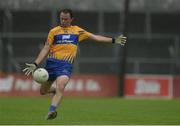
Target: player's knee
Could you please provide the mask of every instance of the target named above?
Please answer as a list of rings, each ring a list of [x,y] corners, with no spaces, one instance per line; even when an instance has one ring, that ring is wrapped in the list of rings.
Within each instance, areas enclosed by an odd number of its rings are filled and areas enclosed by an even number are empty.
[[[56,89],[61,93],[63,93],[66,85],[69,79],[69,77],[65,76],[61,76],[57,78],[56,85],[57,86]]]
[[[61,92],[63,92],[65,87],[65,84],[61,84],[58,86],[58,90]]]

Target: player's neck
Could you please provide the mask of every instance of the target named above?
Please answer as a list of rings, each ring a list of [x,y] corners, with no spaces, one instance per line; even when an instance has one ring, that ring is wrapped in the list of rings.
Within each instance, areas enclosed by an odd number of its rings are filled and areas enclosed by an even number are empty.
[[[65,26],[61,26],[60,24],[60,27],[64,28],[68,28],[72,26],[71,25]]]

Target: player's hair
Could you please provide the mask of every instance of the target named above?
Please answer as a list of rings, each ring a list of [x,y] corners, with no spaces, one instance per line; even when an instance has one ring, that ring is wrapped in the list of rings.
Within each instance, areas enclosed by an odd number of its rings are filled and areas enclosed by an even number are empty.
[[[68,13],[69,13],[71,18],[73,18],[73,13],[71,9],[64,9],[60,10],[60,13],[62,13],[62,12],[67,14]]]

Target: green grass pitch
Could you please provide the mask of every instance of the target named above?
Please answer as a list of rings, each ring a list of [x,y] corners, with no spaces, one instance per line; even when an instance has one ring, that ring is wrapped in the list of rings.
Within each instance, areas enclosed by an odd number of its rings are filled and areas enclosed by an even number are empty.
[[[56,119],[52,120],[45,120],[44,118],[47,113],[48,108],[50,103],[50,98],[45,96],[46,97],[0,97],[0,125],[12,124],[21,125],[31,124],[34,125],[40,124],[51,125],[55,124],[62,125],[67,125],[65,124],[74,125],[99,125],[103,124],[108,125],[115,125],[113,124],[122,125],[126,124],[137,125],[145,124],[152,125],[152,124],[163,125],[167,124],[169,125],[173,124],[178,125],[180,124],[180,99],[169,100],[151,99],[147,100],[143,99],[134,99],[112,98],[70,98],[64,97],[61,107],[58,108],[58,115]]]

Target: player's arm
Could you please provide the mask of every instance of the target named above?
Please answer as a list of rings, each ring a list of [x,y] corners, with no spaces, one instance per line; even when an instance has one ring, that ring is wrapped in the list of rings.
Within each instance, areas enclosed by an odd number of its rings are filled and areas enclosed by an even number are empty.
[[[50,46],[48,42],[46,42],[44,46],[41,50],[39,54],[34,63],[37,65],[39,65],[47,56],[50,50]]]
[[[34,62],[35,63],[25,63],[26,67],[27,68],[23,69],[23,73],[24,71],[26,76],[27,74],[27,76],[31,74],[33,74],[33,73],[38,66],[47,56],[50,50],[51,43],[53,42],[54,34],[53,30],[50,30],[50,32],[48,34],[47,40],[44,46],[41,50],[39,54]]]
[[[101,42],[114,43],[120,44],[124,46],[126,42],[126,38],[127,39],[125,36],[121,35],[115,38],[107,37],[100,35],[96,35],[92,34],[89,36],[89,40],[90,39],[94,41]]]
[[[39,54],[34,63],[25,63],[26,67],[27,68],[23,69],[23,73],[24,71],[26,76],[27,74],[27,76],[33,73],[34,71],[38,66],[47,56],[50,50],[50,46],[48,42],[46,42],[44,46],[41,50]]]

